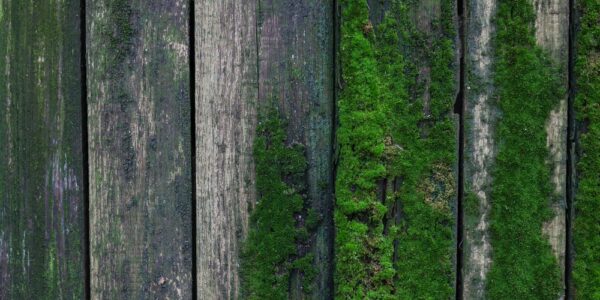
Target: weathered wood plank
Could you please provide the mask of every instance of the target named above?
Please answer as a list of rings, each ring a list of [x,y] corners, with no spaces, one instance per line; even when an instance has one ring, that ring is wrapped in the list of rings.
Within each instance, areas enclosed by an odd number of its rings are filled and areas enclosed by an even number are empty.
[[[256,123],[257,75],[256,23],[257,0],[241,1],[235,0],[219,1],[195,0],[196,92],[196,130],[197,172],[196,176],[197,222],[197,261],[198,295],[199,299],[240,299],[240,257],[241,244],[248,232],[249,214],[255,204],[254,170],[252,152]]]
[[[495,25],[492,21],[496,12],[497,0],[485,0],[481,1],[468,1],[466,26],[467,26],[466,46],[467,90],[465,94],[465,125],[466,139],[464,165],[465,171],[464,234],[463,299],[484,299],[486,279],[491,265],[491,250],[489,224],[490,202],[490,187],[492,180],[490,172],[497,150],[493,127],[497,119],[498,111],[492,102],[493,93],[492,62],[493,57],[492,40],[495,33]],[[473,199],[477,203],[471,207]]]
[[[334,9],[332,0],[259,0],[258,33],[259,85],[259,111],[265,112],[275,107],[287,124],[285,144],[291,147],[302,146],[307,164],[303,183],[304,211],[295,217],[300,220],[297,225],[303,227],[308,214],[314,214],[319,222],[314,229],[307,228],[309,236],[306,241],[298,242],[296,256],[301,257],[312,257],[310,264],[315,269],[310,272],[293,270],[291,276],[290,299],[330,299],[333,295],[333,222],[332,218],[333,200],[333,183],[332,142],[334,95],[334,72],[333,68],[334,48]],[[314,279],[306,273],[315,273]],[[259,115],[259,121],[264,121]]]
[[[455,240],[455,222],[458,124],[453,108],[458,91],[459,66],[458,61],[458,35],[456,2],[428,0],[416,1],[341,0],[341,44],[340,48],[342,89],[338,103],[340,124],[337,132],[340,149],[338,176],[336,180],[336,296],[342,299],[355,297],[373,299],[421,297],[435,299],[454,298],[456,245]]]
[[[216,3],[208,1],[196,1],[196,100],[197,168],[198,296],[211,299],[241,297],[242,279],[246,295],[260,295],[266,291],[253,291],[248,281],[261,282],[259,271],[246,269],[244,280],[240,277],[240,265],[245,263],[239,258],[243,251],[242,243],[253,229],[257,238],[266,233],[249,227],[251,215],[255,213],[256,194],[253,147],[257,121],[266,122],[262,117],[258,117],[260,111],[264,114],[274,107],[288,123],[286,145],[304,145],[307,164],[305,184],[307,193],[305,206],[319,213],[319,224],[306,245],[291,245],[298,248],[297,255],[305,257],[308,252],[315,255],[308,264],[317,267],[315,279],[305,285],[312,286],[311,292],[303,291],[298,267],[288,268],[294,257],[285,258],[280,267],[283,276],[291,276],[290,298],[304,297],[311,293],[316,299],[329,298],[331,294],[332,168],[331,159],[333,104],[333,5],[331,1],[253,1]],[[273,268],[270,275],[280,272]],[[288,218],[303,217],[289,214]]]
[[[89,137],[90,204],[91,297],[104,299],[191,298],[192,279],[191,174],[191,137],[190,120],[188,34],[188,2],[183,0],[153,1],[99,0],[87,2],[88,127]]]
[[[80,299],[84,297],[84,211],[82,145],[80,27],[80,1],[70,0],[19,1],[3,0],[0,4],[0,128],[0,299]]]
[[[507,1],[468,1],[467,38],[467,64],[465,174],[465,224],[464,299],[504,298],[561,298],[564,292],[563,284],[565,245],[565,203],[566,115],[568,15],[568,1]]]
[[[552,210],[552,217],[543,223],[543,233],[548,239],[559,266],[564,290],[565,259],[566,253],[566,210],[567,206],[566,191],[567,131],[568,74],[568,59],[569,51],[568,47],[569,35],[569,2],[562,0],[532,0],[536,15],[535,24],[535,31],[536,43],[546,52],[556,68],[563,94],[562,99],[553,107],[548,116],[545,124],[546,136],[546,146],[550,154],[547,159],[551,169],[552,196],[549,202]],[[563,299],[565,292],[561,292],[558,298]]]

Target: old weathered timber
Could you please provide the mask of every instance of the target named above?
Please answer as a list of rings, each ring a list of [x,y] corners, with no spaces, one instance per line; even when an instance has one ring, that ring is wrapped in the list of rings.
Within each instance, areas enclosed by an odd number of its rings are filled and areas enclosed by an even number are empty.
[[[455,275],[455,207],[457,196],[457,124],[453,109],[458,90],[459,67],[458,62],[456,1],[375,1],[341,0],[341,32],[340,36],[341,88],[338,102],[340,123],[337,133],[340,149],[338,171],[336,181],[336,297],[343,299],[358,297],[367,299],[408,298],[418,295],[423,298],[448,299],[454,297]]]
[[[18,1],[2,0],[0,4],[0,218],[0,299],[80,299],[84,297],[84,211],[82,146],[80,50],[80,1]]]
[[[320,214],[319,223],[309,245],[298,246],[298,254],[314,253],[311,263],[316,269],[310,292],[303,290],[301,272],[291,270],[290,298],[303,297],[307,294],[316,299],[329,298],[331,294],[332,232],[332,171],[333,67],[333,3],[329,1],[226,1],[222,3],[196,1],[196,103],[197,199],[198,295],[208,299],[227,298],[236,299],[241,297],[242,281],[240,276],[241,254],[256,201],[253,144],[259,112],[278,110],[288,123],[286,145],[304,145],[307,164],[306,182],[307,198],[306,206]],[[245,281],[260,281],[250,269]]]
[[[549,153],[548,162],[551,168],[551,180],[553,192],[549,201],[553,216],[543,224],[543,232],[549,241],[563,276],[565,271],[566,237],[566,209],[567,205],[566,192],[567,127],[568,76],[568,59],[569,51],[568,47],[569,33],[569,2],[562,0],[533,0],[536,17],[535,22],[535,35],[537,44],[546,51],[557,70],[557,75],[563,88],[563,96],[550,113],[546,122],[546,143]],[[565,298],[562,291],[559,298]]]
[[[191,298],[192,289],[191,166],[191,146],[188,43],[188,0],[151,1],[101,0],[87,2],[88,129],[89,134],[90,206],[91,297],[101,299]]]
[[[483,299],[485,291],[485,285],[491,262],[491,251],[489,227],[490,195],[491,174],[489,168],[493,162],[496,150],[493,125],[497,116],[497,110],[492,104],[493,87],[491,70],[492,66],[492,39],[496,29],[492,21],[496,8],[496,0],[485,0],[483,1],[468,1],[468,17],[466,21],[467,31],[467,42],[466,53],[468,76],[467,91],[465,95],[466,104],[465,125],[466,139],[465,154],[465,189],[466,193],[464,229],[465,233],[463,274],[464,299]],[[474,200],[476,203],[471,211],[469,202]]]
[[[196,104],[196,161],[197,241],[197,286],[199,299],[240,299],[240,253],[241,245],[248,232],[249,215],[255,203],[254,172],[252,152],[256,119],[257,83],[256,12],[257,14],[257,0],[241,1],[234,0],[222,1],[195,0]]]
[[[567,86],[566,59],[567,55],[568,9],[566,1],[518,1],[508,2],[485,0],[481,1],[468,1],[466,69],[467,79],[466,102],[465,191],[464,292],[463,299],[493,299],[510,297],[525,298],[529,297],[560,298],[563,294],[561,277],[564,272],[565,226],[566,90]]]
[[[305,275],[292,272],[291,277],[290,298],[295,299],[326,299],[332,297],[333,277],[332,271],[333,257],[333,223],[332,219],[333,195],[332,133],[334,100],[333,39],[334,22],[333,17],[333,1],[329,0],[278,1],[274,0],[259,0],[258,31],[259,111],[268,111],[269,107],[276,107],[288,123],[286,145],[302,145],[306,156],[307,166],[304,185],[306,189],[306,209],[311,210],[318,216],[319,223],[306,245],[297,247],[306,249],[298,249],[298,255],[311,254],[314,258],[312,264],[316,275],[313,282],[306,282],[308,278],[298,278]],[[301,282],[305,282],[311,291],[303,292]]]

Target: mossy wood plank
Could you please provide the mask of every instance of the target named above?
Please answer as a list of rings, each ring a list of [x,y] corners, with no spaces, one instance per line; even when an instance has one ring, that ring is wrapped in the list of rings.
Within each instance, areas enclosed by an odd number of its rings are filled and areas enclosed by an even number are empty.
[[[332,232],[331,216],[332,194],[333,48],[333,1],[227,1],[220,3],[196,0],[196,103],[198,228],[198,295],[207,298],[329,298],[331,294]],[[295,240],[305,228],[305,218],[315,223],[300,243]],[[280,143],[261,149],[265,135],[284,138],[270,143]],[[293,180],[287,176],[290,167],[303,175]],[[298,186],[298,193],[279,188]],[[294,193],[293,201],[283,193]],[[271,183],[276,185],[275,190],[267,187]],[[268,212],[269,207],[275,208],[278,212]],[[295,208],[290,207],[292,202],[300,205]],[[266,223],[273,228],[265,230]],[[260,165],[254,166],[256,159]]]
[[[338,103],[340,124],[337,133],[340,148],[338,171],[336,181],[336,297],[340,299],[356,298],[367,299],[382,299],[419,297],[437,299],[454,298],[456,245],[455,208],[457,193],[458,122],[453,107],[457,96],[459,75],[457,11],[455,1],[385,1],[341,0],[341,33],[340,37],[341,87]]]
[[[573,209],[572,235],[573,245],[573,288],[572,293],[575,299],[597,299],[600,295],[600,232],[600,214],[597,210],[600,206],[600,178],[598,174],[600,167],[600,2],[596,0],[575,0],[575,6],[578,26],[574,38],[576,54],[574,63],[575,95],[573,106],[575,112],[577,128],[576,139],[577,150],[576,155],[576,192]]]
[[[191,105],[189,93],[188,20],[189,13],[188,0],[153,1],[91,0],[86,2],[89,158],[90,182],[90,211],[91,297],[103,299],[192,298],[192,222],[191,137]]]
[[[85,212],[82,144],[80,26],[80,1],[68,0],[20,1],[2,0],[0,4],[0,134],[0,299],[80,299],[84,297],[84,210]]]
[[[258,49],[259,91],[258,122],[268,122],[269,110],[276,110],[283,120],[286,134],[284,143],[288,147],[300,150],[303,154],[306,165],[301,179],[282,178],[288,185],[295,186],[296,192],[303,198],[302,208],[289,218],[295,222],[298,232],[307,232],[306,236],[296,238],[294,254],[289,259],[293,265],[290,271],[290,287],[285,287],[291,299],[327,299],[332,297],[333,289],[333,222],[332,218],[333,200],[333,183],[332,142],[334,95],[334,1],[328,0],[277,1],[273,0],[259,0],[258,13]],[[259,217],[266,212],[259,207],[255,213]],[[260,155],[260,149],[255,149],[255,155]],[[293,156],[287,160],[293,161]]]
[[[566,123],[568,11],[566,1],[531,1],[527,0],[505,1],[467,1],[467,77],[465,131],[465,187],[464,295],[465,299],[541,298],[547,299],[560,298],[564,291],[563,283],[565,232],[565,195]]]

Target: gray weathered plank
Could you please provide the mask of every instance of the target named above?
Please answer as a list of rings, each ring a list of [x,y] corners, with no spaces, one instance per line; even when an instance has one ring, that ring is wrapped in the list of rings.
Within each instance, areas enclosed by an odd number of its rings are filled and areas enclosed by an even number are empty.
[[[84,297],[84,186],[82,154],[82,139],[80,49],[80,0],[13,1],[3,0],[0,4],[0,119],[0,299],[80,299]]]
[[[196,35],[195,39],[196,67],[196,145],[197,157],[196,161],[197,241],[197,261],[198,295],[199,299],[239,299],[240,295],[239,255],[243,238],[247,236],[250,211],[255,203],[254,172],[252,150],[256,119],[257,81],[256,20],[257,0],[241,1],[235,0],[219,1],[195,0]]]
[[[320,222],[309,242],[310,250],[305,250],[314,255],[313,265],[317,274],[314,280],[311,295],[305,296],[311,299],[327,299],[333,297],[333,222],[332,218],[333,200],[333,184],[332,141],[334,98],[334,72],[333,68],[334,34],[334,9],[332,0],[311,0],[296,1],[259,0],[258,44],[259,76],[259,106],[263,111],[275,105],[287,122],[287,145],[299,144],[304,146],[307,161],[306,190],[307,206],[319,215]],[[300,288],[302,279],[292,273],[290,293],[292,298],[303,297]]]
[[[91,291],[92,298],[108,299],[191,298],[192,274],[191,145],[189,81],[188,32],[188,0],[151,1],[101,0],[87,2],[88,128],[89,136]]]
[[[307,147],[309,205],[324,216],[324,220],[319,227],[309,251],[316,253],[313,264],[318,268],[314,298],[331,296],[331,238],[332,172],[331,155],[333,104],[333,4],[329,1],[228,1],[222,2],[196,1],[196,75],[197,195],[198,296],[205,298],[239,298],[241,286],[239,271],[241,246],[248,232],[249,219],[256,200],[255,181],[252,152],[258,110],[268,110],[274,103],[289,121],[288,142],[303,144]]]

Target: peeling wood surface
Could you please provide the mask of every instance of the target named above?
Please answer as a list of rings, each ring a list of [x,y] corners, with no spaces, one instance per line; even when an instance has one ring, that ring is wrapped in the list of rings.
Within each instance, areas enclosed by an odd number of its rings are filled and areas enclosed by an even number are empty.
[[[196,92],[196,158],[197,240],[197,261],[198,299],[240,299],[239,255],[242,243],[248,232],[249,215],[256,201],[254,182],[253,145],[256,124],[257,78],[257,39],[256,34],[257,0],[243,1],[235,0],[219,1],[195,0]]]
[[[333,198],[332,130],[334,101],[333,64],[333,0],[311,0],[293,1],[259,0],[258,33],[259,93],[259,109],[264,109],[274,105],[279,108],[288,122],[288,144],[304,144],[308,166],[306,182],[308,203],[320,217],[321,221],[309,251],[313,253],[315,258],[313,263],[317,274],[313,289],[312,299],[327,299],[332,297],[333,276],[332,272],[333,254],[333,222],[332,218]],[[291,288],[290,295],[301,294]],[[297,280],[292,276],[292,281]]]
[[[492,74],[492,39],[495,32],[495,26],[492,22],[497,4],[497,0],[484,0],[480,1],[468,1],[467,12],[466,58],[467,90],[465,94],[465,156],[464,160],[465,176],[465,203],[471,196],[477,203],[475,211],[465,210],[464,230],[463,299],[484,299],[486,278],[492,262],[492,254],[489,225],[489,215],[491,207],[490,188],[492,181],[491,170],[496,152],[496,142],[494,136],[494,125],[498,116],[498,111],[492,103],[492,97],[494,92]]]
[[[90,206],[91,297],[95,299],[190,299],[192,291],[192,264],[191,153],[188,42],[188,2],[183,0],[149,1],[100,0],[87,2],[88,128],[89,138]]]
[[[84,200],[83,195],[81,101],[79,1],[18,1],[2,0],[0,4],[0,121],[0,299],[81,299],[84,295]]]

